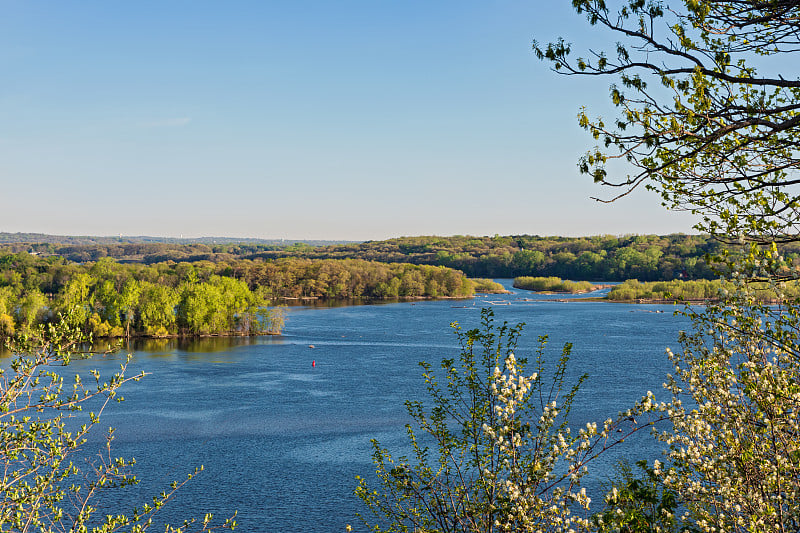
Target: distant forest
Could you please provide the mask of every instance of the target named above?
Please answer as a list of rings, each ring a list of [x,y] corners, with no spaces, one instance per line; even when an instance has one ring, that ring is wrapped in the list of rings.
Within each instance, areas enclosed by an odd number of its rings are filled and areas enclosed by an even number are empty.
[[[0,232],[0,244],[29,243],[63,245],[96,245],[156,243],[187,244],[244,244],[263,245],[279,247],[298,243],[302,243],[317,246],[348,243],[353,241],[307,240],[264,239],[253,238],[207,237],[192,238],[176,237],[130,236],[73,236],[53,235],[37,233],[20,233]]]
[[[677,234],[663,236],[646,235],[579,237],[499,236],[489,237],[456,236],[448,237],[405,237],[359,243],[313,245],[306,242],[277,243],[201,243],[183,244],[175,242],[123,242],[100,244],[23,243],[0,245],[0,249],[9,252],[29,251],[45,255],[57,255],[73,262],[92,262],[107,256],[122,262],[153,264],[167,261],[184,262],[208,261],[218,263],[240,260],[269,261],[285,258],[316,260],[325,259],[356,259],[389,263],[441,266],[459,270],[470,277],[495,278],[510,278],[522,276],[552,276],[574,280],[619,281],[638,279],[642,281],[667,281],[675,279],[710,279],[715,277],[705,260],[707,256],[719,253],[725,245],[706,236]],[[785,257],[800,258],[800,245],[783,249]]]

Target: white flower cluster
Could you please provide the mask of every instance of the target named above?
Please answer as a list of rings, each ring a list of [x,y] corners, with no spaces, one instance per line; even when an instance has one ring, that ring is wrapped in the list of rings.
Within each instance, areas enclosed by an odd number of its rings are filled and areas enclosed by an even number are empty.
[[[705,532],[796,531],[800,525],[800,368],[800,349],[796,333],[800,310],[792,303],[778,309],[757,305],[748,297],[741,297],[705,311],[700,320],[704,334],[686,335],[683,340],[683,353],[668,353],[676,366],[676,374],[667,385],[675,398],[666,408],[674,427],[660,437],[669,445],[670,469],[659,464],[656,472],[687,504],[687,511],[698,529]],[[747,276],[764,267],[764,261],[754,260]],[[767,252],[768,260],[783,261],[777,252]]]
[[[588,514],[590,500],[584,488],[579,486],[580,479],[586,472],[586,452],[591,446],[591,439],[597,436],[597,424],[588,424],[573,437],[569,429],[557,424],[560,410],[556,399],[543,404],[535,417],[528,404],[530,392],[540,385],[540,377],[537,373],[527,376],[520,373],[515,356],[511,353],[505,360],[504,370],[494,369],[490,390],[495,396],[494,412],[496,416],[494,424],[483,423],[483,433],[492,440],[500,470],[484,469],[484,475],[493,482],[492,489],[497,491],[504,512],[498,514],[494,526],[498,531],[531,532],[564,532],[587,531],[589,522],[584,515]],[[558,466],[564,466],[565,472],[555,472]],[[535,425],[528,421],[536,419]],[[585,513],[576,514],[579,509]]]

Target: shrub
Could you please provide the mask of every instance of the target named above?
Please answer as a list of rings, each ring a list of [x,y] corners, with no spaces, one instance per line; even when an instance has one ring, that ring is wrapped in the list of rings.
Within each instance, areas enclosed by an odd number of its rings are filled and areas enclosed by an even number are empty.
[[[13,346],[14,358],[8,367],[0,368],[0,466],[2,473],[0,484],[0,531],[59,531],[108,533],[124,529],[134,532],[146,531],[152,524],[153,516],[185,482],[172,484],[170,489],[128,514],[99,508],[98,502],[107,491],[137,483],[130,471],[131,462],[110,456],[114,430],[109,430],[106,447],[84,472],[70,459],[84,456],[87,437],[110,402],[122,400],[117,391],[126,383],[140,379],[144,374],[125,377],[127,363],[122,364],[119,372],[104,379],[94,370],[87,380],[76,374],[71,386],[64,386],[63,369],[57,372],[56,367],[67,365],[72,358],[83,356],[80,348],[86,340],[64,320],[34,329],[29,335],[15,339]],[[207,515],[201,522],[190,521],[172,531],[210,531],[211,516]],[[67,427],[68,419],[80,416],[84,423],[70,432]],[[231,518],[218,527],[232,529],[236,524]],[[94,408],[88,415],[80,413],[84,407]]]

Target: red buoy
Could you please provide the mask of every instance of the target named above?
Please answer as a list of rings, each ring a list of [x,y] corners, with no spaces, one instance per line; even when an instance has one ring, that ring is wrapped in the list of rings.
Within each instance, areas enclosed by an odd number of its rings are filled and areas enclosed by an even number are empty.
[[[316,363],[315,364],[315,360],[312,360],[312,367],[315,367]]]

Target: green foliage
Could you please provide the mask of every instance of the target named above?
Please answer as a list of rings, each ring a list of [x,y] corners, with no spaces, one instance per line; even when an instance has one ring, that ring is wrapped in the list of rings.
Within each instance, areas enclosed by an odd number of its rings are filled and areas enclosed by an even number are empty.
[[[475,292],[482,293],[502,293],[507,292],[503,285],[490,279],[480,278],[471,278],[470,281],[474,286]]]
[[[15,332],[14,320],[13,317],[3,312],[0,316],[0,340],[6,339],[12,336]]]
[[[640,282],[636,280],[627,280],[621,284],[614,286],[608,294],[607,299],[616,301],[649,300],[682,301],[686,302],[701,301],[721,301],[736,290],[735,285],[732,281],[714,280],[702,280],[690,281],[675,280],[668,282]],[[765,303],[776,303],[780,301],[790,301],[800,298],[800,284],[796,281],[785,282],[778,289],[768,282],[760,281],[749,282],[749,289],[754,300]]]
[[[138,314],[141,326],[150,331],[173,331],[176,324],[176,315],[174,311],[180,299],[180,294],[174,287],[143,281],[141,285],[141,289],[139,301]]]
[[[762,305],[747,280],[750,274],[742,269],[731,280],[736,288],[720,303],[707,306],[702,312],[690,312],[695,329],[681,336],[682,351],[669,354],[677,370],[666,384],[674,399],[664,407],[672,422],[673,429],[660,437],[668,446],[668,465],[658,469],[666,487],[680,494],[694,523],[703,531],[797,531],[800,526],[800,457],[798,450],[800,395],[800,366],[798,338],[800,311],[796,300],[782,297],[780,305]],[[780,285],[774,287],[780,296]]]
[[[217,263],[206,261],[155,264],[119,263],[107,257],[86,266],[24,254],[0,254],[0,314],[12,315],[14,330],[22,330],[50,319],[58,313],[68,316],[79,326],[97,336],[168,335],[231,335],[279,333],[283,318],[275,309],[268,309],[271,299],[327,299],[468,297],[474,294],[474,284],[461,272],[445,267],[404,264],[389,264],[358,260],[313,260],[290,258],[274,261],[235,260]],[[267,324],[271,329],[258,329]]]
[[[125,377],[127,363],[121,365],[120,371],[112,376],[103,377],[95,370],[87,376],[75,376],[71,383],[65,383],[63,367],[73,358],[84,356],[79,347],[87,340],[71,325],[74,321],[60,320],[55,323],[30,330],[28,334],[17,337],[12,346],[15,355],[11,363],[0,370],[0,512],[0,531],[30,532],[57,531],[108,533],[116,531],[144,532],[153,525],[153,517],[186,481],[172,484],[169,490],[127,514],[98,506],[106,493],[138,482],[131,472],[132,461],[111,456],[112,429],[108,433],[105,447],[86,468],[78,467],[84,462],[72,460],[85,455],[87,436],[99,422],[101,415],[110,403],[123,400],[118,390],[126,383],[139,380],[144,374]],[[190,521],[169,531],[208,531],[213,529],[208,515],[202,522]],[[219,527],[233,530],[235,523],[231,518]],[[83,422],[77,428],[75,420],[68,427],[69,418]]]
[[[587,281],[574,282],[556,277],[524,277],[515,277],[513,287],[527,290],[543,292],[559,292],[575,294],[588,292],[599,288]]]
[[[723,291],[732,289],[732,285],[728,282],[723,282],[719,280],[708,280],[686,281],[676,280],[668,282],[640,282],[636,280],[628,280],[623,283],[613,287],[607,296],[609,300],[628,301],[641,299],[650,300],[681,301],[695,301],[718,300],[724,296]],[[765,298],[770,297],[766,293]]]
[[[23,329],[29,328],[38,323],[47,317],[46,305],[47,301],[46,297],[39,291],[34,289],[34,290],[24,292],[17,300],[13,308],[14,321]]]
[[[275,329],[262,330],[259,326],[279,327],[282,323],[281,315],[270,320],[269,303],[260,290],[253,290],[242,280],[214,275],[214,267],[211,263],[164,265],[153,268],[140,265],[122,265],[107,257],[91,265],[69,265],[57,262],[41,264],[44,260],[30,258],[21,262],[37,264],[44,271],[39,273],[29,272],[19,264],[16,254],[0,262],[15,271],[6,271],[4,276],[11,284],[0,288],[0,316],[5,316],[0,336],[12,331],[27,331],[35,326],[53,320],[58,313],[69,318],[75,326],[97,337],[117,337],[139,335],[221,334],[225,335],[256,334],[280,331]],[[46,295],[40,289],[58,287],[57,292]],[[19,275],[20,268],[29,279]]]
[[[347,299],[356,298],[420,298],[443,297],[468,297],[474,293],[473,285],[462,272],[448,268],[404,263],[391,264],[353,259],[335,260],[331,259],[319,260],[285,258],[270,262],[254,263],[252,272],[244,275],[246,279],[256,279],[276,297],[293,298]]]
[[[591,522],[598,533],[624,532],[629,533],[650,533],[656,531],[668,532],[675,531],[687,532],[693,529],[687,524],[679,525],[680,521],[676,515],[678,511],[678,500],[675,492],[664,487],[664,481],[645,460],[637,461],[638,477],[627,462],[623,460],[617,466],[617,474],[605,499],[606,507],[604,511],[592,516]]]
[[[650,393],[638,406],[637,413],[658,412],[669,418],[671,426],[658,436],[666,444],[666,465],[654,460],[647,477],[678,497],[689,528],[705,532],[796,532],[800,527],[800,458],[798,447],[800,301],[797,292],[796,243],[799,239],[800,196],[797,190],[800,82],[796,74],[784,68],[771,77],[758,73],[762,67],[792,62],[759,61],[758,57],[797,53],[798,3],[686,0],[664,7],[660,2],[630,1],[613,8],[603,0],[578,0],[572,6],[592,24],[603,27],[621,38],[612,54],[595,49],[589,59],[574,56],[564,38],[533,49],[561,73],[618,76],[619,85],[611,87],[611,100],[621,113],[612,124],[580,112],[579,124],[604,146],[592,149],[580,162],[580,169],[601,183],[621,187],[620,198],[641,185],[659,193],[666,208],[688,210],[701,218],[695,227],[730,245],[710,253],[724,282],[715,287],[682,285],[683,297],[708,296],[707,288],[715,289],[715,299],[699,310],[686,310],[693,323],[692,331],[681,335],[681,350],[669,355],[676,368],[666,385],[673,398],[658,404]],[[612,512],[626,518],[610,525],[611,529],[651,531],[659,526],[657,514],[639,513],[652,494],[639,492],[622,501]],[[606,162],[617,157],[633,166],[634,174],[612,178]],[[621,288],[631,294],[679,292],[679,287],[631,286]],[[624,261],[639,262],[646,259],[629,252]]]
[[[675,235],[662,236],[628,236],[620,237],[604,236],[573,238],[561,237],[542,237],[529,235],[484,237],[461,236],[443,237],[406,237],[355,244],[318,247],[303,253],[303,257],[310,259],[342,259],[357,258],[382,262],[439,265],[461,270],[470,277],[508,278],[522,276],[555,276],[575,279],[622,280],[635,277],[646,280],[669,280],[676,277],[705,278],[714,276],[703,259],[705,255],[718,250],[720,244],[703,236]],[[284,249],[254,254],[248,257],[273,258],[295,256]]]
[[[463,236],[439,237],[407,237],[361,243],[310,247],[267,247],[256,245],[199,249],[197,245],[170,245],[158,253],[146,254],[142,244],[125,244],[61,247],[51,251],[71,261],[110,261],[112,257],[131,265],[145,263],[163,271],[168,262],[214,265],[214,274],[244,280],[253,289],[264,282],[259,263],[284,258],[307,259],[358,259],[377,262],[443,266],[459,270],[471,277],[508,278],[520,276],[554,276],[575,279],[616,280],[635,278],[646,280],[668,280],[678,277],[693,279],[714,277],[704,260],[705,255],[719,252],[720,244],[704,236],[675,234],[663,236],[650,235],[604,236],[572,238],[522,235],[485,237]],[[36,269],[28,260],[10,257],[9,262],[18,270],[25,264],[24,278],[40,278],[39,285],[44,292],[56,292],[61,287],[44,287],[51,283],[58,284],[48,272],[65,268],[58,256],[38,257]],[[0,250],[5,249],[17,256],[18,246],[0,246]],[[181,270],[180,276],[189,274],[188,267],[171,266],[172,270]],[[792,244],[784,253],[797,253],[800,248]],[[333,297],[347,293],[333,286]],[[56,261],[43,271],[42,265],[48,261]],[[3,267],[0,261],[0,285],[3,275]]]
[[[7,314],[13,318],[5,329],[24,330],[49,320],[57,313],[69,316],[75,325],[96,336],[169,335],[247,335],[280,332],[284,315],[269,306],[269,299],[303,299],[404,298],[469,297],[474,294],[474,284],[461,272],[448,268],[428,265],[390,264],[358,260],[312,260],[288,258],[272,262],[244,260],[217,264],[207,261],[159,264],[155,265],[121,264],[108,257],[87,266],[58,262],[51,263],[25,254],[0,255],[0,315]],[[55,290],[46,296],[42,291],[46,288]]]

